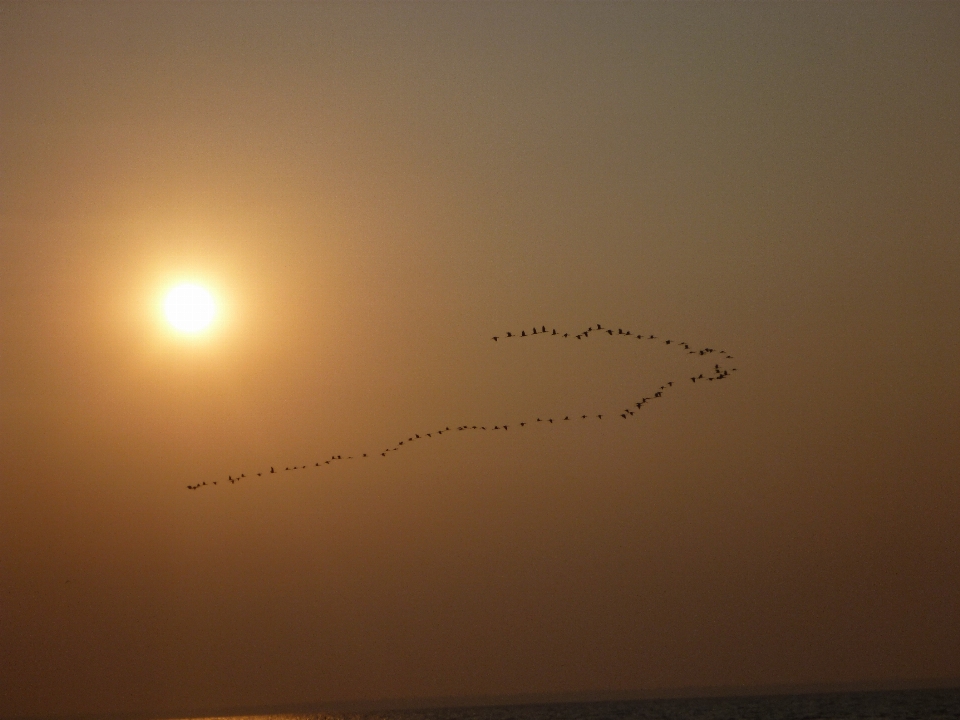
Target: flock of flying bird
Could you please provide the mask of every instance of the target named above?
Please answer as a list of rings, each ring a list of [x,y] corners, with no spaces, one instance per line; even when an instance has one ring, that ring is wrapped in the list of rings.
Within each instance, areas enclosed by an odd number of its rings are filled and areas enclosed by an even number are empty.
[[[538,329],[534,326],[529,334],[525,329],[518,334],[511,331],[502,336],[492,336],[494,342],[508,339],[547,335],[563,338],[588,339],[592,332],[640,340],[657,341],[681,350],[686,354],[700,356],[718,356],[724,359],[734,359],[727,351],[706,347],[693,349],[688,342],[660,338],[654,335],[633,334],[630,330],[605,328],[599,323],[579,333],[560,333],[555,329],[548,331],[544,324]],[[455,431],[478,430],[508,431],[510,427],[523,428],[534,423],[527,421],[490,426],[482,425],[460,425],[453,428],[446,426],[436,431],[413,435],[401,440],[392,447],[388,447],[378,453],[362,453],[358,458],[385,457],[419,440],[431,439]],[[627,421],[649,403],[662,398],[664,393],[676,385],[675,381],[668,381],[649,396],[644,396],[633,405],[611,415]],[[706,374],[698,373],[689,378],[692,383],[724,380],[738,368],[725,368],[716,362]],[[612,416],[600,413],[594,416],[585,414],[552,418],[537,417],[535,422],[551,424],[579,420],[603,419]],[[353,460],[355,456],[344,456],[337,454],[326,460],[315,462],[313,467],[319,468],[343,460]],[[256,477],[308,468],[308,465],[285,466],[281,472],[272,466],[268,472],[257,472]],[[185,486],[190,490],[218,485],[218,480]],[[234,484],[248,477],[242,473],[237,476],[229,475],[226,482]]]

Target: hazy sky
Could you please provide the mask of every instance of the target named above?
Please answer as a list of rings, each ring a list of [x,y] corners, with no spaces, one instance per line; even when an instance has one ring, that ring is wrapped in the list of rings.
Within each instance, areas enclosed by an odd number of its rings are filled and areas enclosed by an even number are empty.
[[[0,715],[170,709],[360,699],[960,678],[960,5],[953,3],[10,3],[0,11]],[[254,471],[379,449],[437,427],[617,411],[668,380],[686,380],[633,418],[454,434],[383,457],[253,479]],[[731,351],[738,371],[724,382],[689,383],[693,357],[609,338],[492,342],[489,337],[536,326],[578,331],[597,323]],[[220,299],[221,316],[208,333],[189,340],[170,331],[157,310],[164,292],[181,279],[203,283]]]

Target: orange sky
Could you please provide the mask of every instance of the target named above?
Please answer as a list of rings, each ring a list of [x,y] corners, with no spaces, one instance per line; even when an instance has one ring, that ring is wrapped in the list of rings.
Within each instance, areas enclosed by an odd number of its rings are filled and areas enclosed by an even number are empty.
[[[0,716],[184,709],[359,699],[666,690],[684,687],[907,682],[960,677],[960,336],[960,8],[955,4],[74,3],[0,3]],[[615,412],[669,380],[686,381],[635,418],[455,435],[383,458],[222,485],[227,476],[382,449],[411,434],[459,424],[495,424],[573,413]],[[492,342],[489,337],[541,325],[576,332],[597,323],[732,351],[739,371],[725,383],[689,383],[691,357],[609,338]],[[220,298],[222,315],[209,333],[189,341],[170,332],[157,311],[163,292],[181,279],[204,283]]]

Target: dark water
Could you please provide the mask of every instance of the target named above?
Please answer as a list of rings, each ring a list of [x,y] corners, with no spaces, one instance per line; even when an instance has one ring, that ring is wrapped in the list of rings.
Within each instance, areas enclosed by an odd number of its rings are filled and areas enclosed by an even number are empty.
[[[960,689],[945,690],[901,691],[861,693],[841,693],[740,698],[716,698],[570,703],[420,710],[383,711],[364,713],[327,713],[245,716],[262,720],[614,720],[877,720],[927,720],[953,718],[960,719]]]

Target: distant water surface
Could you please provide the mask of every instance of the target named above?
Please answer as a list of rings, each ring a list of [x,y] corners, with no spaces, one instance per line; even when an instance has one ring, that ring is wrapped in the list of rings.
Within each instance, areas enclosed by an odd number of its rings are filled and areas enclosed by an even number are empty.
[[[697,720],[929,720],[960,719],[960,689],[938,690],[790,695],[741,698],[712,698],[571,703],[384,711],[360,713],[319,713],[223,717],[216,720],[354,720]]]

